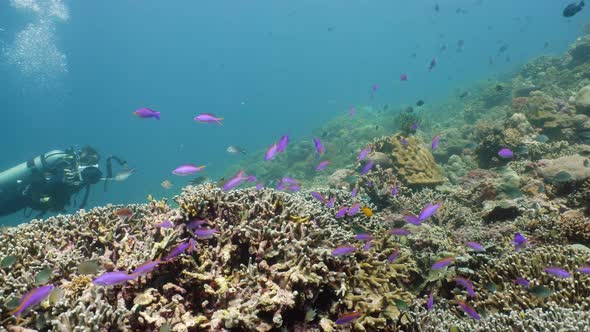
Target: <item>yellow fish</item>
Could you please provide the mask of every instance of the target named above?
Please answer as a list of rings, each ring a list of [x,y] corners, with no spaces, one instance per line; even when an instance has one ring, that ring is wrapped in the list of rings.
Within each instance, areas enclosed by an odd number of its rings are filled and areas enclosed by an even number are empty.
[[[372,217],[374,213],[373,212],[369,207],[362,207],[362,209],[361,209],[366,216],[368,217]]]

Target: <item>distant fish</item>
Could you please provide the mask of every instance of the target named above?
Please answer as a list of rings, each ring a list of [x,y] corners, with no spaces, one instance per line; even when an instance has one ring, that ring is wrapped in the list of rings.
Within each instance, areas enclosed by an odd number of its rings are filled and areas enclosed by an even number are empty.
[[[40,303],[51,294],[55,287],[55,286],[50,284],[33,289],[23,296],[20,301],[18,306],[13,310],[9,313],[17,317],[17,322],[20,321],[23,312]]]
[[[328,201],[326,204],[327,207],[330,208],[334,207],[335,199],[335,198],[333,195]]]
[[[233,155],[246,154],[245,149],[242,148],[234,145],[231,145],[227,147],[226,151],[231,154]]]
[[[424,105],[426,103],[422,100],[418,100],[416,103],[416,106],[420,107]]]
[[[409,230],[401,228],[395,228],[388,231],[388,233],[392,235],[405,236],[406,236],[412,233]]]
[[[477,242],[466,242],[465,244],[471,248],[472,249],[478,251],[485,251],[485,249],[482,245]]]
[[[498,50],[498,52],[497,50],[498,55],[503,53],[508,50],[509,45],[507,44],[503,44]]]
[[[369,146],[361,150],[360,153],[357,159],[359,161],[364,160],[371,151],[371,147]]]
[[[370,97],[372,99],[374,98],[374,94],[378,91],[379,87],[377,84],[373,84],[371,88],[371,92]]]
[[[322,143],[319,138],[315,138],[314,136],[313,140],[316,152],[320,155],[322,155],[325,153],[325,149]]]
[[[155,227],[160,228],[173,228],[174,226],[174,224],[169,220],[165,220],[161,222],[154,225]]]
[[[266,161],[273,160],[276,156],[278,153],[278,147],[277,143],[273,143],[266,151],[264,160]]]
[[[96,285],[103,286],[111,286],[121,284],[135,279],[135,276],[129,274],[123,271],[114,271],[112,272],[107,272],[102,274],[93,280],[92,283]]]
[[[210,113],[203,113],[194,117],[194,120],[203,123],[217,123],[222,126],[222,122],[221,122],[224,118],[217,117],[214,115]]]
[[[343,315],[338,318],[335,322],[336,325],[342,325],[350,323],[356,319],[361,316],[361,312],[357,311],[349,313]]]
[[[186,176],[200,171],[204,169],[206,166],[202,165],[203,166],[197,166],[191,163],[192,164],[188,164],[182,165],[178,167],[172,171],[172,174],[179,176]]]
[[[480,320],[481,318],[479,314],[477,313],[475,309],[464,302],[460,301],[457,301],[458,306],[466,313],[473,318],[477,320]]]
[[[461,285],[466,288],[466,290],[469,296],[471,297],[475,297],[475,294],[474,287],[471,281],[465,278],[459,277],[455,277],[454,280],[456,283]]]
[[[566,6],[561,14],[565,17],[572,17],[582,10],[585,4],[583,0],[578,3],[572,3]]]
[[[470,93],[469,91],[465,91],[463,92],[459,95],[459,99],[460,98],[462,99],[467,97],[471,94]]]
[[[323,161],[318,164],[315,169],[317,171],[321,171],[325,169],[330,163],[330,161],[326,160],[327,161]]]
[[[400,143],[405,146],[406,144],[407,146],[409,142],[408,141],[406,138],[402,137],[400,140]]]
[[[223,191],[228,191],[238,186],[244,182],[247,178],[244,171],[240,169],[234,176],[226,182],[224,183],[223,187]]]
[[[398,249],[394,249],[396,250],[392,253],[393,254],[389,256],[387,260],[389,263],[393,263],[395,260],[399,255],[399,251]]]
[[[318,192],[313,191],[309,194],[314,198],[320,201],[320,202],[327,203],[327,200],[322,194]]]
[[[160,112],[158,112],[148,108],[140,108],[133,112],[134,115],[141,118],[154,118],[160,120]]]
[[[335,216],[335,218],[340,218],[345,216],[348,211],[348,207],[344,206],[343,206],[341,207],[340,207]]]
[[[356,251],[356,247],[355,247],[351,245],[343,245],[336,248],[332,251],[332,255],[334,256],[338,256],[347,255],[352,253]]]
[[[431,146],[432,150],[434,150],[438,148],[440,140],[440,136],[437,135],[433,138]]]
[[[371,169],[374,165],[374,162],[372,161],[368,161],[370,162],[366,163],[364,167],[362,168],[361,173],[363,175],[367,174]]]
[[[571,276],[571,273],[570,273],[562,268],[558,267],[546,267],[548,268],[544,268],[544,270],[545,272],[557,277],[562,278],[567,278]]]
[[[198,228],[194,230],[194,232],[195,236],[199,239],[208,239],[214,237],[215,235],[219,233],[220,232],[216,229],[202,228]]]
[[[512,151],[510,149],[506,148],[503,148],[499,150],[498,155],[502,158],[506,159],[510,159],[514,157],[514,155]]]
[[[450,257],[446,257],[439,260],[434,263],[431,268],[434,270],[440,269],[444,267],[449,266],[455,259],[456,258],[452,256]]]
[[[353,216],[359,213],[361,209],[360,204],[356,203],[355,202],[348,210],[347,215],[349,216]]]
[[[524,278],[520,277],[516,277],[513,281],[514,281],[514,283],[522,286],[527,287],[530,285],[530,281]]]
[[[400,81],[407,81],[408,79],[408,75],[406,74],[401,74],[400,77]]]
[[[436,67],[437,63],[437,62],[436,58],[432,58],[431,62],[429,64],[429,69],[428,67],[429,71],[430,71]]]
[[[517,251],[521,249],[527,245],[528,243],[527,239],[521,234],[519,233],[515,233],[513,243],[515,247],[516,252]]]
[[[289,142],[289,136],[287,135],[283,135],[280,139],[278,144],[277,145],[276,153],[282,153],[286,148]]]

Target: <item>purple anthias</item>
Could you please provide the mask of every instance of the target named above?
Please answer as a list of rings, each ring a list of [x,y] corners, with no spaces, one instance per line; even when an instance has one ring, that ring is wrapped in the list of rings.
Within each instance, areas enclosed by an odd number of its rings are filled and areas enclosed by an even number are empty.
[[[257,190],[262,190],[264,188],[264,184],[261,182],[262,183],[258,183],[255,188]]]
[[[580,268],[575,271],[577,271],[581,273],[588,274],[590,274],[590,266],[581,266]]]
[[[524,278],[520,277],[516,277],[513,281],[517,284],[522,286],[527,287],[530,285],[530,281]]]
[[[449,265],[455,260],[455,257],[447,257],[439,260],[434,263],[431,268],[435,270],[440,269]]]
[[[397,248],[392,255],[389,256],[387,260],[390,263],[394,262],[395,260],[399,255],[399,251]]]
[[[196,228],[194,232],[197,238],[202,239],[207,239],[211,238],[220,232],[216,229],[202,228]]]
[[[390,194],[395,197],[396,196],[399,194],[399,190],[396,182],[393,186]]]
[[[223,191],[228,191],[238,186],[248,179],[243,170],[240,170],[237,174],[226,182],[223,187]]]
[[[158,112],[148,108],[140,108],[133,112],[134,115],[141,118],[154,118],[160,120],[160,112]]]
[[[355,236],[355,239],[363,241],[369,241],[373,239],[373,236],[369,233],[360,233]]]
[[[325,169],[330,163],[330,161],[326,160],[327,161],[323,161],[318,164],[315,169],[316,171],[320,171]]]
[[[328,201],[322,194],[318,192],[313,191],[309,194],[314,198],[325,204],[325,203],[329,202]]]
[[[562,278],[567,278],[571,277],[571,273],[570,273],[562,268],[558,267],[548,267],[544,269],[545,272],[557,277]]]
[[[456,283],[461,285],[465,287],[467,292],[470,297],[475,297],[475,293],[473,285],[471,281],[467,279],[461,277],[457,277],[454,279]]]
[[[412,233],[408,230],[400,228],[394,228],[389,231],[389,234],[394,235],[405,236],[410,234]]]
[[[210,113],[203,113],[194,117],[194,121],[195,120],[202,123],[212,123],[214,122],[219,124],[220,125],[222,124],[221,121],[224,118],[217,117],[214,115]]]
[[[316,152],[320,155],[324,154],[325,153],[325,149],[319,138],[315,138],[314,136],[313,140]]]
[[[419,215],[420,216],[417,216],[410,214],[404,216],[404,219],[408,222],[415,225],[421,225],[422,222],[434,215],[437,211],[442,205],[443,204],[439,202],[434,204],[430,203],[425,206],[421,211]]]
[[[337,325],[342,325],[347,324],[353,321],[358,318],[361,314],[360,312],[351,312],[353,313],[348,313],[343,315],[336,320],[335,323]]]
[[[344,206],[343,206],[341,207],[340,207],[335,216],[335,218],[340,218],[345,216],[348,211],[348,207]]]
[[[279,153],[283,152],[286,148],[289,142],[289,136],[287,135],[285,135],[281,137],[277,146],[277,153]]]
[[[178,167],[171,172],[175,175],[182,176],[186,176],[200,171],[204,169],[206,166],[202,165],[203,166],[197,166],[193,164],[186,164]]]
[[[515,250],[517,251],[521,249],[527,245],[528,243],[527,239],[521,234],[519,233],[515,233],[514,239],[513,242],[515,246]]]
[[[466,242],[466,245],[473,249],[477,251],[485,251],[485,249],[482,245],[477,242]]]
[[[190,240],[180,244],[170,251],[170,252],[164,259],[165,261],[169,261],[176,257],[185,252],[191,253],[194,251],[195,245],[195,241],[194,239],[190,239]]]
[[[165,220],[159,223],[155,224],[155,227],[162,228],[173,228],[174,226],[174,224],[169,220]]]
[[[501,148],[503,149],[499,150],[498,155],[502,158],[506,159],[510,159],[514,157],[514,155],[512,151],[510,149],[506,148]]]
[[[371,249],[372,245],[372,241],[366,241],[363,247],[363,251],[369,251]]]
[[[332,251],[332,255],[334,256],[338,256],[350,254],[356,251],[356,247],[355,247],[351,245],[343,245],[336,248]]]
[[[22,297],[17,308],[10,312],[11,314],[16,316],[19,321],[23,312],[40,303],[51,294],[55,287],[55,286],[50,284],[36,288],[35,288],[30,291]]]
[[[464,302],[460,301],[457,301],[457,303],[462,310],[474,319],[479,320],[481,319],[480,315],[476,312],[476,310]]]
[[[141,265],[131,272],[131,275],[137,276],[141,276],[146,274],[154,270],[162,261],[158,259],[159,260],[152,261],[148,261]]]
[[[440,139],[440,135],[439,137],[438,135],[433,138],[431,146],[432,150],[434,150],[438,148]]]
[[[102,286],[111,286],[120,284],[125,283],[136,278],[137,276],[131,275],[124,271],[113,271],[104,273],[93,280],[92,282],[97,285]]]
[[[361,207],[360,204],[356,203],[355,202],[348,210],[347,215],[349,216],[353,216],[360,212]]]
[[[335,198],[333,195],[326,204],[327,207],[330,208],[334,207],[335,199]]]
[[[369,161],[369,162],[365,164],[361,171],[361,174],[364,175],[368,173],[374,165],[374,163],[373,161]]]
[[[278,153],[278,145],[275,143],[273,143],[266,151],[264,160],[266,161],[273,160],[276,156]]]
[[[356,187],[352,189],[351,193],[351,197],[355,197],[356,196],[358,191]]]
[[[208,219],[195,219],[190,221],[186,224],[186,227],[191,230],[197,228],[201,227],[206,224],[210,222],[209,221]]]
[[[426,307],[429,312],[433,307],[434,303],[434,295],[433,291],[431,291],[427,300]]]
[[[360,151],[360,153],[358,157],[358,161],[360,161],[366,158],[367,156],[371,151],[371,147],[366,147]]]

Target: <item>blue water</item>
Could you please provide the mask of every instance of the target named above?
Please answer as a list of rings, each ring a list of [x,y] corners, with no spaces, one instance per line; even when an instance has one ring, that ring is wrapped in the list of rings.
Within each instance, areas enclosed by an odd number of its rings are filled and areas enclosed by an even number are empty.
[[[53,1],[66,7],[70,17],[63,18],[18,7],[19,0],[0,1],[0,93],[2,154],[0,158],[0,169],[6,169],[48,150],[89,144],[97,148],[103,157],[114,154],[126,159],[138,172],[125,182],[111,184],[109,192],[104,193],[101,184],[92,190],[89,206],[143,202],[147,194],[170,196],[189,180],[172,176],[170,172],[177,165],[190,162],[207,165],[206,175],[220,177],[237,158],[224,151],[229,144],[240,145],[251,151],[264,148],[283,134],[290,133],[292,139],[304,138],[330,118],[347,112],[352,105],[411,104],[422,98],[433,106],[477,81],[510,72],[531,59],[542,54],[562,54],[581,31],[588,17],[588,9],[569,19],[562,18],[561,11],[571,1],[527,0],[440,1],[440,14],[434,11],[434,1],[406,0],[338,1],[173,1]],[[53,30],[48,45],[32,37],[25,41],[18,33],[33,22]],[[202,112],[210,112],[225,118],[223,126],[195,123],[192,118]],[[139,107],[149,107],[162,112],[162,121],[135,118],[131,113]],[[0,219],[0,224],[13,224],[25,221],[20,213]],[[51,46],[66,57],[62,65],[46,54]],[[166,191],[159,185],[166,178],[176,184],[172,191]],[[496,56],[498,48],[505,43],[510,46],[503,56]],[[427,66],[434,56],[439,64],[429,73]],[[46,8],[51,0],[34,0],[33,4]],[[380,85],[374,99],[369,97],[372,84]],[[460,39],[465,41],[464,51],[458,53],[455,46]],[[26,45],[15,59],[14,44]],[[409,82],[398,81],[401,73],[409,74]],[[463,8],[467,14],[456,14],[456,8]],[[442,44],[448,45],[445,52],[439,51]]]

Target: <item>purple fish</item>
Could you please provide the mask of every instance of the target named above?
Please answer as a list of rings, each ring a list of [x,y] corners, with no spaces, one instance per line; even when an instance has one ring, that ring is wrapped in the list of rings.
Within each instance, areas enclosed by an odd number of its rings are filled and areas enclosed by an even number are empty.
[[[355,202],[348,210],[347,215],[350,216],[356,215],[359,211],[360,212],[361,207],[360,204],[356,203]]]
[[[392,255],[389,256],[387,260],[390,263],[394,262],[395,260],[399,255],[399,250],[397,249],[396,248]]]
[[[392,197],[393,195],[394,197],[398,195],[399,194],[399,190],[397,184],[398,183],[394,183],[394,184],[390,193]]]
[[[471,248],[477,251],[485,251],[485,249],[482,245],[477,242],[466,242],[465,244]]]
[[[548,267],[544,269],[544,271],[554,276],[561,278],[567,278],[571,276],[571,274],[562,268],[558,267]]]
[[[433,291],[431,291],[427,300],[426,307],[429,312],[433,307],[434,303],[434,295]]]
[[[290,185],[285,188],[286,190],[296,192],[296,191],[300,191],[301,189],[301,185],[297,184],[293,184],[295,185]]]
[[[526,246],[528,242],[526,238],[521,234],[519,233],[515,233],[515,234],[513,242],[515,246],[515,250],[517,251]]]
[[[161,222],[154,225],[155,227],[162,228],[173,228],[174,226],[174,224],[169,220],[165,220]]]
[[[400,140],[401,144],[405,146],[406,145],[408,145],[408,140],[405,138],[401,138]]]
[[[436,213],[438,209],[442,206],[442,203],[438,202],[440,203],[432,204],[430,203],[425,206],[420,213],[418,217],[418,219],[422,222],[429,218]]]
[[[219,232],[217,229],[199,228],[197,229],[195,229],[194,233],[198,239],[208,239],[213,237]]]
[[[419,124],[417,123],[413,123],[411,126],[411,130],[414,132],[419,128]]]
[[[429,66],[429,71],[430,71],[436,67],[437,63],[437,62],[436,58],[433,58],[430,63]]]
[[[327,207],[330,208],[334,207],[335,199],[335,198],[333,195],[326,204]]]
[[[223,191],[228,191],[240,185],[241,184],[248,178],[243,175],[245,174],[243,170],[240,170],[237,174],[226,182],[223,187]]]
[[[192,244],[188,241],[178,245],[173,249],[170,252],[164,259],[165,261],[169,261],[174,258],[187,251],[191,245]]]
[[[335,322],[336,325],[342,325],[347,324],[353,321],[359,317],[360,317],[361,313],[357,311],[355,312],[353,312],[345,314],[339,317]]]
[[[404,215],[403,217],[407,222],[412,224],[415,225],[419,226],[421,225],[421,221],[420,221],[419,217],[416,216],[412,214],[407,214],[409,215]]]
[[[433,138],[431,146],[432,150],[434,150],[438,148],[440,139],[440,136],[436,135],[438,136],[434,136],[434,138]]]
[[[373,239],[373,236],[369,233],[360,233],[355,236],[355,239],[363,241],[369,241]]]
[[[457,303],[462,310],[466,313],[472,317],[477,320],[480,320],[481,317],[480,316],[476,311],[475,309],[468,305],[464,302],[460,301],[457,301]]]
[[[407,81],[408,79],[408,75],[406,74],[400,74],[400,81]]]
[[[318,192],[313,191],[309,194],[314,198],[322,202],[323,203],[327,203],[327,200],[322,194]]]
[[[108,272],[104,273],[93,280],[92,283],[101,286],[109,286],[121,284],[131,280],[135,279],[136,276],[130,275],[123,271],[114,271],[112,272]]]
[[[248,175],[246,178],[246,181],[250,182],[254,182],[258,180],[257,179],[256,176],[252,175]]]
[[[361,173],[363,175],[367,174],[371,169],[374,165],[374,162],[372,161],[368,161],[370,162],[366,163],[364,167],[362,168]]]
[[[351,193],[351,197],[355,197],[356,196],[358,191],[356,187],[352,189]]]
[[[530,281],[527,280],[527,279],[520,277],[516,277],[513,281],[514,283],[522,286],[527,287],[530,285]]]
[[[590,274],[590,266],[581,266],[580,268],[575,271],[577,271],[581,273],[588,274]]]
[[[263,183],[261,182],[257,184],[255,188],[257,189],[255,190],[262,190],[264,187]]]
[[[314,136],[313,140],[316,151],[319,155],[321,155],[325,153],[325,149],[319,138],[315,138]]]
[[[209,221],[208,219],[200,219],[202,220],[197,219],[193,219],[186,224],[186,227],[191,230],[201,227],[206,224],[210,222]]]
[[[278,153],[278,145],[275,143],[273,143],[267,150],[265,154],[265,158],[264,159],[265,161],[272,160],[275,158]]]
[[[281,137],[277,146],[277,153],[282,153],[286,148],[289,142],[289,136],[287,135],[285,135]]]
[[[456,258],[452,256],[450,257],[446,257],[439,260],[434,263],[431,268],[435,270],[440,269],[444,267],[449,266],[455,259]]]
[[[350,254],[356,251],[356,247],[355,247],[351,245],[341,245],[343,246],[339,246],[332,251],[332,255],[334,256],[338,256]]]
[[[38,287],[33,289],[23,296],[20,301],[18,306],[13,310],[9,313],[16,316],[19,322],[21,316],[24,311],[40,303],[51,294],[55,287],[55,286],[50,284],[44,286]]]
[[[203,113],[194,117],[194,120],[203,123],[211,123],[215,122],[219,124],[220,125],[222,125],[221,120],[223,120],[223,118],[217,117],[214,115],[210,113]]]
[[[360,161],[366,158],[367,156],[371,151],[371,147],[369,146],[360,151],[360,153],[358,157],[358,161]]]
[[[363,251],[368,251],[370,250],[372,246],[372,242],[370,241],[366,241],[363,247]]]
[[[465,278],[459,277],[457,277],[453,280],[458,284],[459,284],[465,287],[467,292],[470,297],[475,297],[475,293],[473,285],[471,281]]]
[[[327,161],[323,161],[318,164],[315,169],[316,171],[320,171],[325,169],[330,163],[330,161],[326,160]]]
[[[150,272],[158,266],[161,262],[161,260],[157,259],[159,260],[152,261],[148,261],[143,264],[139,266],[134,270],[132,271],[131,275],[137,276],[141,276],[146,274]]]
[[[191,163],[192,164],[188,164],[182,165],[178,167],[172,171],[173,174],[179,176],[186,176],[200,171],[204,169],[206,166],[202,165],[203,166],[197,166]]]
[[[335,216],[335,218],[340,218],[344,216],[345,216],[348,211],[348,207],[344,206],[340,207]]]
[[[292,185],[290,184],[299,184],[299,181],[291,177],[283,177],[282,180],[284,183]]]
[[[389,229],[389,234],[394,235],[402,236],[406,236],[412,233],[408,230],[401,228],[395,228],[390,230]]]
[[[510,149],[506,148],[501,148],[503,149],[499,150],[498,155],[502,158],[506,159],[510,159],[514,157],[514,155],[512,151]]]
[[[133,112],[134,115],[141,118],[154,118],[160,120],[160,112],[158,112],[148,108],[140,108]]]

